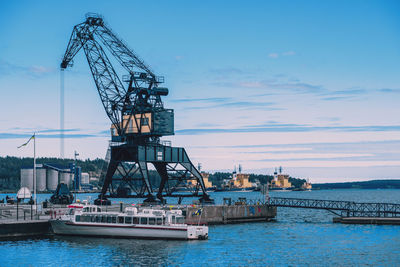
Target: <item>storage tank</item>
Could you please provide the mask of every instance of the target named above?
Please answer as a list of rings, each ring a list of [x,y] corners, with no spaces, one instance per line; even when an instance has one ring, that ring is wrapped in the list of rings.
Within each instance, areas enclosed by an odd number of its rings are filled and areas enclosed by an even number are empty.
[[[31,191],[33,191],[33,168],[23,168],[20,170],[21,180],[21,187],[26,187]]]
[[[71,180],[71,174],[68,169],[68,171],[59,172],[59,183],[63,183],[67,185],[68,188],[70,188]]]
[[[47,169],[47,190],[51,191],[55,191],[58,185],[58,171],[51,169]]]
[[[36,190],[40,192],[45,191],[46,191],[46,169],[42,168],[37,168],[36,171]]]
[[[81,176],[81,184],[89,184],[89,174],[87,173],[82,173]]]

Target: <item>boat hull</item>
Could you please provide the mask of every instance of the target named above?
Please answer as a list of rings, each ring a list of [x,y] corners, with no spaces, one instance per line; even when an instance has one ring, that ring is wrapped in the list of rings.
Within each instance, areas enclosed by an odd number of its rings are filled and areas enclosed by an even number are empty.
[[[178,239],[182,240],[197,239],[208,239],[208,231],[202,226],[187,226],[183,227],[167,226],[122,225],[118,224],[113,225],[107,224],[93,224],[75,223],[65,220],[51,220],[50,222],[54,233],[62,235],[71,235],[94,236],[110,237],[129,238],[156,239]]]

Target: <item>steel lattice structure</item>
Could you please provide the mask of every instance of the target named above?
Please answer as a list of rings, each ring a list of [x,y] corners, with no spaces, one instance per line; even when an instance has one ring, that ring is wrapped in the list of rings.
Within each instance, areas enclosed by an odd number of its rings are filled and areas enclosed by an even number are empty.
[[[386,203],[360,203],[348,201],[319,200],[315,199],[305,199],[285,198],[273,197],[269,199],[268,205],[272,206],[281,207],[303,208],[314,209],[321,209],[330,211],[342,217],[400,217],[400,204]]]
[[[174,114],[172,109],[165,109],[161,97],[168,95],[168,89],[159,85],[164,82],[164,78],[156,76],[152,71],[105,23],[101,16],[94,14],[88,14],[85,21],[74,27],[65,53],[61,63],[61,71],[72,66],[74,56],[83,48],[101,100],[105,110],[112,123],[111,130],[112,139],[111,158],[105,176],[100,198],[105,198],[108,191],[110,196],[147,197],[147,201],[154,201],[154,190],[149,178],[148,163],[152,163],[162,179],[158,188],[157,197],[161,200],[166,196],[201,196],[201,200],[206,202],[211,201],[206,191],[203,179],[200,173],[191,162],[184,148],[172,147],[161,143],[160,138],[167,135],[173,135]],[[128,74],[120,78],[113,67],[103,47],[113,56]],[[196,180],[196,186],[191,189],[191,194],[176,194],[176,188],[182,185],[186,185],[185,180]]]

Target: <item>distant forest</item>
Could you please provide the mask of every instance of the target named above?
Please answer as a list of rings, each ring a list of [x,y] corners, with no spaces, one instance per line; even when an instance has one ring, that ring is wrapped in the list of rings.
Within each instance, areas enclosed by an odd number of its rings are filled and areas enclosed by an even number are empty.
[[[6,156],[8,157],[0,157],[0,191],[17,191],[20,187],[20,171],[21,167],[33,167],[33,158],[24,158],[12,157]],[[107,166],[107,164],[105,160],[97,158],[93,160],[77,160],[76,164],[82,168],[82,172],[86,172],[94,174],[99,177]],[[209,175],[209,180],[216,186],[220,186],[223,182],[224,179],[230,179],[233,173],[223,172],[216,172]],[[67,166],[75,161],[72,159],[46,158],[36,158],[36,164],[50,163],[63,165]],[[269,182],[273,179],[273,175],[250,174],[249,182],[254,182],[258,181],[263,184]],[[150,182],[154,185],[158,185],[161,179],[156,171],[150,170],[149,173]],[[289,178],[294,187],[299,188],[306,181],[305,179]],[[100,181],[100,188],[102,184],[102,181]]]
[[[313,184],[313,189],[400,189],[400,180],[372,180],[368,181],[356,182],[332,183],[329,183]]]

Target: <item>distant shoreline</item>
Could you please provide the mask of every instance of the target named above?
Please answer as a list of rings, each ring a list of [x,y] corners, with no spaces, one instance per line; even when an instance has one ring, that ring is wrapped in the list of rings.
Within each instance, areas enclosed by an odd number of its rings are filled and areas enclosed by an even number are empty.
[[[313,184],[313,189],[400,189],[400,179],[392,179],[389,180],[387,179],[383,180],[372,180],[368,181],[350,182],[328,183],[323,183]]]

